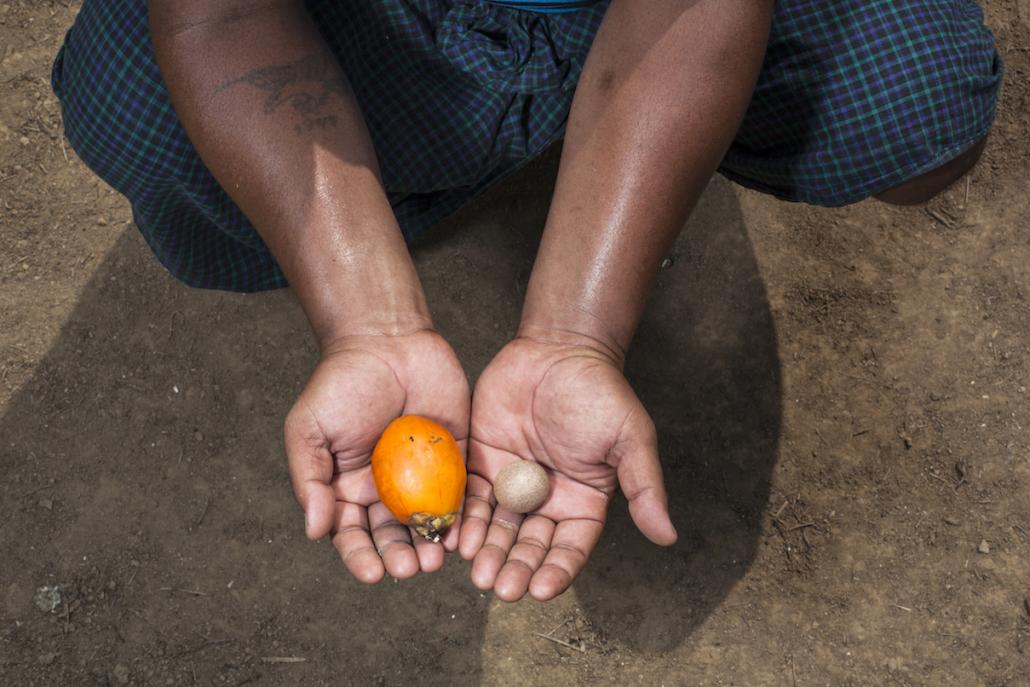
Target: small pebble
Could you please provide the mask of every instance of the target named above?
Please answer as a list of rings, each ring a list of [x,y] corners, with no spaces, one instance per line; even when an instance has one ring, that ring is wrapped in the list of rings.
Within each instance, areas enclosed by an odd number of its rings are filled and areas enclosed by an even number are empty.
[[[123,664],[117,664],[112,671],[112,675],[117,683],[122,684],[128,684],[130,679],[130,672],[128,667]]]
[[[236,394],[236,398],[237,406],[242,410],[249,410],[253,408],[255,401],[255,396],[253,392],[248,389],[239,389]]]
[[[944,522],[949,525],[954,526],[958,526],[960,523],[959,519],[949,516],[944,518]]]
[[[47,510],[52,510],[54,503],[53,499],[47,498],[43,498],[39,500],[39,506]]]
[[[29,138],[25,136],[21,136],[19,140],[19,141],[22,146],[26,146],[30,143],[30,139]]]
[[[47,652],[38,656],[38,662],[42,665],[49,665],[53,663],[57,657],[57,654],[53,652]]]
[[[109,221],[106,217],[102,216],[101,216],[96,219],[96,224],[99,226],[107,226],[109,222]]]
[[[977,549],[979,553],[984,554],[989,554],[991,549],[988,541],[984,539],[980,543]]]
[[[38,588],[33,600],[35,604],[41,611],[48,612],[53,612],[62,602],[62,594],[59,586],[44,586]]]

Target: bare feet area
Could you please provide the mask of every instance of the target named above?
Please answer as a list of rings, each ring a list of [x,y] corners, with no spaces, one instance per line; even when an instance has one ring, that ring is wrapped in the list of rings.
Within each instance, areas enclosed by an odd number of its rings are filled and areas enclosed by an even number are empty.
[[[308,543],[290,488],[281,438],[282,420],[317,358],[303,315],[288,292],[243,295],[191,290],[175,282],[157,263],[132,225],[128,205],[83,166],[63,141],[59,107],[49,87],[49,66],[79,3],[42,0],[0,2],[0,685],[546,685],[1007,685],[1030,683],[1030,1],[986,0],[984,5],[1007,71],[996,128],[974,173],[925,207],[896,209],[873,201],[834,211],[783,203],[714,179],[664,269],[628,362],[628,375],[656,421],[679,542],[668,550],[651,545],[634,528],[620,499],[588,568],[570,591],[551,602],[505,604],[472,587],[468,564],[452,554],[440,573],[365,587],[348,576],[328,542]],[[436,230],[413,250],[438,325],[474,378],[514,331],[556,168],[554,153],[534,163]]]

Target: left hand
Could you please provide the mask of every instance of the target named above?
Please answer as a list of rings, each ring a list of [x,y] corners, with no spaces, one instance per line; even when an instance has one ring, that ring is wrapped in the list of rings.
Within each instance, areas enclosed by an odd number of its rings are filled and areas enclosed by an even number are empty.
[[[583,568],[602,531],[608,507],[618,484],[628,499],[631,517],[644,535],[657,544],[670,545],[678,538],[668,513],[654,424],[622,373],[619,361],[594,341],[562,334],[555,337],[518,338],[507,345],[484,371],[473,394],[467,492],[458,548],[465,559],[473,559],[472,582],[482,590],[493,589],[500,600],[516,601],[528,593],[537,600],[550,600],[566,590]],[[523,516],[496,505],[492,483],[502,466],[519,459],[536,461],[549,472],[550,496],[536,512]]]

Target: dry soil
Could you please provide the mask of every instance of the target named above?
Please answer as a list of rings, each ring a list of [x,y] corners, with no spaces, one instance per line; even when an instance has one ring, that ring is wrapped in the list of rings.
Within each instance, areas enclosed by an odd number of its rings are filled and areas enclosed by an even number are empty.
[[[7,685],[466,685],[1030,685],[1030,115],[1030,1],[985,1],[1008,70],[997,126],[976,173],[925,208],[897,209],[871,201],[837,211],[786,204],[714,180],[663,272],[627,370],[657,422],[681,542],[666,551],[645,543],[617,502],[600,548],[572,590],[551,603],[502,604],[468,583],[468,565],[452,556],[440,574],[364,588],[346,575],[330,545],[306,543],[288,484],[280,436],[281,420],[316,359],[303,318],[286,291],[253,296],[193,291],[171,280],[132,229],[127,205],[87,171],[62,142],[60,112],[48,85],[49,64],[78,7],[75,2],[13,0],[0,5],[0,683]],[[550,154],[449,222],[414,251],[437,321],[474,378],[513,330],[556,167]]]

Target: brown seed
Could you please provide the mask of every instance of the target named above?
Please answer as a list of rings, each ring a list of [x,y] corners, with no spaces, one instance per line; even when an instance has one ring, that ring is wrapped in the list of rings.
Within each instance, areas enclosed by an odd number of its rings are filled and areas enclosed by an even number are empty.
[[[517,460],[503,467],[494,481],[495,497],[500,505],[510,511],[517,513],[528,513],[536,510],[547,500],[550,485],[546,471],[537,463],[525,460]]]

